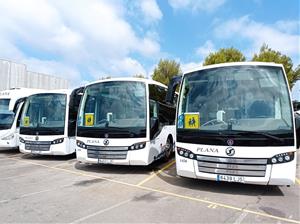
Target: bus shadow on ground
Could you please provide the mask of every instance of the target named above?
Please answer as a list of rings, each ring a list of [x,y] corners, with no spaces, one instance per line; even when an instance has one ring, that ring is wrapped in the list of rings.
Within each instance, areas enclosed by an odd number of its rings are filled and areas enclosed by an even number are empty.
[[[83,171],[95,173],[100,174],[149,174],[150,172],[157,171],[166,164],[168,163],[162,160],[158,160],[147,166],[142,166],[124,165],[120,165],[100,164],[86,164],[78,162],[76,162],[75,167],[77,169]]]
[[[264,185],[257,185],[227,182],[196,179],[177,176],[175,166],[163,173],[157,174],[157,177],[169,184],[172,185],[184,188],[189,189],[200,191],[216,193],[225,194],[237,195],[260,196],[284,196],[284,194],[278,186]]]
[[[6,155],[10,156],[15,155],[20,153],[19,149],[18,148],[16,149],[0,149],[0,154]]]
[[[47,155],[29,154],[21,154],[23,155],[19,158],[23,159],[41,161],[65,161],[77,158],[75,153],[72,154],[68,155]]]

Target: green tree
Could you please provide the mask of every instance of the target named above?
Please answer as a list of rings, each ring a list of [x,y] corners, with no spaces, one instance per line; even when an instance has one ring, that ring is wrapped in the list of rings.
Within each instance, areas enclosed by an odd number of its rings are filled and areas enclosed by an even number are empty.
[[[135,78],[147,78],[142,74],[137,74],[132,76]]]
[[[246,59],[245,57],[239,50],[232,47],[230,48],[222,48],[216,52],[212,53],[209,54],[205,59],[203,65],[208,65],[221,63],[232,62],[238,62],[245,61]]]
[[[284,67],[290,87],[290,89],[291,89],[296,80],[299,79],[300,75],[299,66],[297,67],[299,68],[294,71],[293,70],[293,64],[291,58],[285,55],[278,51],[276,51],[272,49],[265,44],[263,44],[258,54],[254,54],[252,61],[268,62],[272,62],[282,64]]]
[[[103,76],[100,78],[99,79],[103,80],[107,79],[111,79],[112,77],[109,75],[105,76]]]
[[[180,63],[178,63],[174,60],[162,59],[161,58],[158,64],[154,70],[152,77],[153,80],[160,82],[166,85],[168,85],[170,80],[175,76],[181,74]]]
[[[294,73],[293,77],[294,83],[298,80],[300,79],[300,64],[299,64],[294,71]]]

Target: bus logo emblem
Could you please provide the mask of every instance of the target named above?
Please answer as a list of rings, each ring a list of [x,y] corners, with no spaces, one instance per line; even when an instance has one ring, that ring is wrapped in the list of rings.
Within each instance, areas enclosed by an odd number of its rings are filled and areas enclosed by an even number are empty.
[[[234,140],[232,139],[228,139],[227,142],[228,146],[232,146],[234,144]]]
[[[35,140],[38,141],[39,140],[39,136],[37,135],[40,133],[36,132],[36,135]]]
[[[236,153],[235,152],[234,148],[230,147],[229,147],[227,148],[226,149],[226,153],[228,156],[232,156]]]
[[[107,139],[106,138],[103,142],[103,144],[107,146],[109,144],[109,140]]]

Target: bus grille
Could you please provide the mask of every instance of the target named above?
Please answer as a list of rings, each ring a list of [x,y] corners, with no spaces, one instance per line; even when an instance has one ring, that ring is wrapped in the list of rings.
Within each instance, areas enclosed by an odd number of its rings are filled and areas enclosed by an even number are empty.
[[[197,155],[198,168],[199,172],[218,174],[229,175],[241,176],[258,177],[264,177],[266,172],[267,159],[245,158],[234,158],[218,157],[214,157],[201,155]]]
[[[88,158],[99,159],[112,159],[117,160],[126,159],[127,157],[128,147],[110,147],[92,146],[87,146],[87,152]]]
[[[26,150],[37,151],[49,151],[50,149],[51,142],[49,141],[26,141],[25,144],[25,148]]]

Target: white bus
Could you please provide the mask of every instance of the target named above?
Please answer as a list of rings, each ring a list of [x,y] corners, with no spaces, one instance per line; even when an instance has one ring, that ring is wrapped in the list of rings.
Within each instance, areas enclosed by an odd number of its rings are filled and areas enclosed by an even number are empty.
[[[35,94],[28,97],[24,105],[22,113],[20,129],[20,144],[19,148],[22,153],[48,155],[66,155],[74,153],[76,147],[75,136],[77,113],[81,96],[80,92],[83,89],[79,88],[72,91],[70,90],[58,90],[46,91],[43,93]]]
[[[163,158],[168,159],[174,150],[174,136],[175,128],[174,123],[176,110],[174,105],[164,103],[167,91],[167,87],[160,83],[148,79],[128,78],[120,78],[118,79],[108,79],[95,82],[86,86],[82,99],[78,117],[76,138],[77,142],[76,154],[78,160],[84,163],[112,164],[125,165],[147,165],[158,159]]]
[[[42,91],[37,89],[19,88],[15,88],[8,90],[0,91],[0,150],[14,149],[19,147],[19,138],[18,133],[19,135],[20,118],[22,106],[27,96]]]
[[[185,73],[182,78],[177,111],[176,130],[176,167],[178,176],[220,181],[236,182],[267,185],[291,185],[295,182],[296,162],[296,140],[294,119],[290,94],[284,69],[282,65],[271,63],[243,62],[245,63],[228,63],[201,67]],[[171,83],[171,93],[176,83]],[[172,100],[172,96],[168,100]]]

